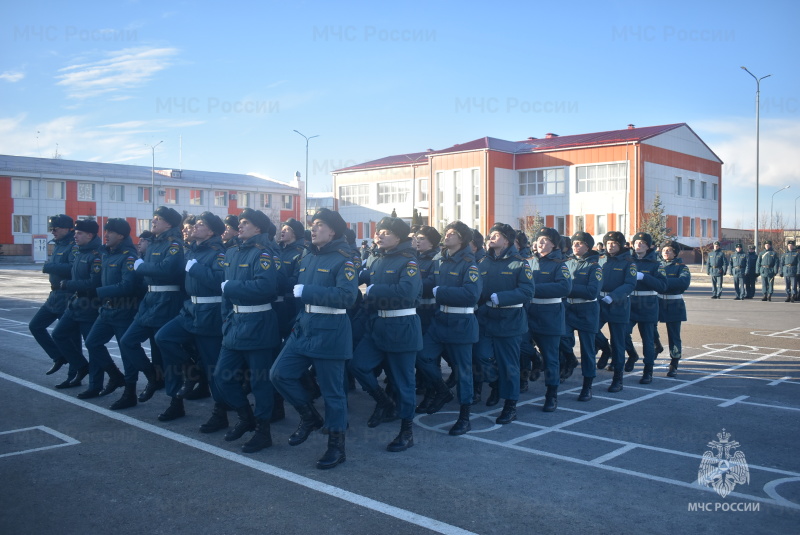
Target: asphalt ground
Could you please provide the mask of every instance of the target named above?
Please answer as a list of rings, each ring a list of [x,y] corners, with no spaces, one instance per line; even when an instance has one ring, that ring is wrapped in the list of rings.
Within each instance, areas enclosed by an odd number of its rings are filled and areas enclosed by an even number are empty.
[[[26,325],[50,290],[37,266],[0,266],[0,534],[103,533],[197,534],[202,533],[361,534],[692,533],[796,533],[800,514],[800,458],[796,454],[800,416],[800,304],[783,303],[783,291],[777,291],[773,302],[735,301],[727,287],[722,300],[711,300],[707,281],[699,276],[686,296],[690,319],[683,327],[684,355],[677,380],[664,377],[668,359],[659,357],[653,384],[640,386],[641,364],[626,376],[622,393],[608,394],[611,372],[599,371],[590,403],[576,402],[581,383],[580,369],[560,387],[558,409],[552,413],[541,412],[545,388],[541,378],[520,399],[518,421],[504,427],[493,424],[502,407],[473,406],[472,432],[458,438],[446,434],[459,412],[455,401],[436,414],[417,416],[414,430],[415,446],[404,453],[386,453],[385,446],[397,433],[399,422],[365,427],[374,402],[360,390],[349,393],[351,427],[347,434],[347,463],[323,472],[313,466],[326,447],[326,437],[316,432],[301,446],[291,447],[285,442],[298,423],[297,415],[287,406],[287,419],[272,426],[274,446],[255,454],[242,454],[239,448],[244,439],[228,444],[219,433],[204,435],[196,430],[211,414],[211,400],[186,401],[187,417],[164,424],[155,418],[169,403],[163,391],[132,409],[118,412],[106,409],[120,394],[83,401],[74,396],[84,388],[56,390],[66,371],[45,377],[50,361],[31,336]],[[702,458],[723,428],[746,459],[749,475],[725,497],[697,481]],[[115,342],[109,348],[118,359]]]

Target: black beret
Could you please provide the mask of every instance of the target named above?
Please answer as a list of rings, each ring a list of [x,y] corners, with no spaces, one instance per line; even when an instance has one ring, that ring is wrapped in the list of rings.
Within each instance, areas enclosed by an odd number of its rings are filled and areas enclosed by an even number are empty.
[[[560,235],[557,230],[547,227],[542,227],[535,233],[534,240],[535,240],[542,236],[548,238],[555,246],[559,246],[560,242]]]
[[[473,236],[471,241],[478,249],[483,248],[484,244],[484,238],[482,234],[476,229],[472,229]]]
[[[131,229],[129,223],[125,219],[119,218],[108,218],[104,226],[104,230],[114,232],[123,236],[129,236]]]
[[[230,226],[235,229],[238,229],[239,221],[239,220],[238,216],[232,214],[228,214],[223,221],[226,226]]]
[[[182,217],[180,213],[173,209],[165,206],[161,206],[154,212],[154,216],[157,216],[166,221],[172,227],[179,227],[182,221]]]
[[[462,222],[457,220],[452,222],[446,226],[444,230],[445,234],[451,229],[455,231],[460,237],[463,244],[467,244],[473,241],[473,230],[468,227],[467,225]]]
[[[632,237],[631,243],[634,243],[636,241],[643,241],[647,244],[648,248],[652,247],[653,243],[653,238],[649,233],[643,232],[638,232]]]
[[[152,240],[155,236],[151,231],[147,230],[145,230],[138,236],[140,240]]]
[[[402,241],[408,241],[411,230],[410,226],[403,220],[401,218],[386,216],[379,221],[376,227],[376,231],[384,230],[388,230]]]
[[[269,233],[271,223],[268,217],[262,212],[254,209],[246,208],[239,216],[239,220],[245,219],[258,228],[263,233]]]
[[[509,225],[501,222],[497,222],[489,229],[489,233],[490,237],[493,232],[498,232],[508,241],[510,245],[514,245],[515,243],[517,232]]]
[[[319,220],[323,222],[331,228],[334,232],[336,239],[343,237],[347,227],[346,223],[340,214],[336,211],[331,210],[327,208],[321,208],[312,216],[312,221]]]
[[[97,235],[99,231],[99,225],[95,220],[91,219],[86,219],[82,220],[78,220],[75,224],[75,229],[80,231],[85,232],[92,234]]]
[[[605,234],[603,238],[603,242],[604,244],[610,241],[618,243],[621,248],[625,246],[626,241],[624,236],[621,232],[615,231],[610,231]]]
[[[577,231],[579,232],[574,233],[571,239],[573,243],[579,241],[587,245],[589,249],[593,248],[595,242],[592,236],[588,233],[581,231]]]
[[[439,232],[433,227],[429,226],[421,226],[418,231],[418,234],[425,236],[430,243],[435,247],[441,242],[441,236]]]
[[[192,214],[188,214],[188,215],[184,217],[182,221],[182,225],[192,225],[192,226],[197,222],[198,218],[196,215]]]
[[[677,242],[673,241],[669,241],[665,242],[662,247],[662,249],[668,247],[672,249],[676,256],[679,253],[680,247]]]
[[[294,233],[296,240],[302,238],[304,234],[305,229],[303,224],[297,220],[293,218],[289,218],[289,219],[281,224],[281,227],[286,226],[290,227]]]
[[[225,231],[226,227],[222,220],[215,214],[209,211],[206,211],[197,216],[197,221],[203,221],[207,227],[209,227],[213,233],[217,236],[221,236]]]
[[[70,229],[74,228],[74,223],[73,219],[65,214],[57,214],[59,215],[50,216],[48,219],[48,228],[63,228]]]

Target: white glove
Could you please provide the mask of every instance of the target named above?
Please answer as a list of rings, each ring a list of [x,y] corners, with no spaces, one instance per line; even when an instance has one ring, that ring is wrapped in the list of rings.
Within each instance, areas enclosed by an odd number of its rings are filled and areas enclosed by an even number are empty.
[[[499,306],[499,299],[496,293],[492,293],[490,297],[491,301],[495,306]]]
[[[637,272],[636,279],[637,277],[637,281],[641,281],[644,277],[644,273],[640,272]]]
[[[301,298],[304,286],[303,284],[296,284],[293,289],[293,294],[295,298]]]
[[[141,259],[137,259],[134,263],[134,270],[137,270],[142,263],[143,265],[144,261]]]
[[[226,280],[221,283],[221,288],[224,293],[224,288],[228,281],[229,280]]]
[[[370,284],[366,289],[365,293],[367,296],[370,290],[374,285],[375,284]]]
[[[434,296],[435,298],[436,296],[436,294],[439,286],[435,286],[432,290],[432,292]]]
[[[613,300],[611,297],[611,296],[606,295],[608,296],[603,297],[602,302],[606,303],[607,304],[611,304]]]
[[[198,263],[196,259],[189,259],[191,260],[187,261],[185,268],[185,270],[187,273],[191,270],[192,266]]]

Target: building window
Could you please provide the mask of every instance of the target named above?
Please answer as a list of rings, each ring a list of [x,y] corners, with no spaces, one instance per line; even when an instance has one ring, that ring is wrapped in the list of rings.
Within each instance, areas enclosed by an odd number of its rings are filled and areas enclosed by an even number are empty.
[[[553,195],[564,194],[565,190],[565,177],[564,168],[555,168],[551,169],[540,169],[529,171],[523,171],[519,173],[519,177],[520,195]]]
[[[695,222],[696,222],[695,218],[691,218],[690,221],[690,237],[695,237]]]
[[[204,205],[203,196],[203,190],[198,190],[192,189],[194,190],[190,190],[190,194],[189,205]]]
[[[718,237],[718,223],[716,220],[712,220],[712,237]]]
[[[137,235],[141,234],[142,232],[151,230],[152,220],[150,219],[137,219]]]
[[[607,219],[607,215],[596,215],[596,234],[606,234],[607,230],[607,225],[606,223]]]
[[[47,198],[50,199],[62,200],[65,199],[65,183],[62,181],[47,181]]]
[[[576,168],[577,174],[577,192],[595,192],[621,190],[625,189],[627,184],[627,163],[618,163],[614,164],[605,164],[585,166],[580,166]]]
[[[95,183],[79,182],[77,186],[77,201],[95,201]]]
[[[682,177],[676,175],[675,180],[675,194],[679,196],[683,195],[682,188]]]
[[[150,187],[137,187],[137,202],[142,203],[151,203],[152,201],[151,193],[152,191]]]
[[[179,200],[178,189],[176,188],[165,188],[164,203],[167,204],[178,204]]]
[[[708,237],[707,230],[707,220],[703,219],[702,221],[701,219],[701,237]]]
[[[282,206],[284,210],[291,210],[293,205],[293,196],[291,195],[282,195]]]
[[[622,234],[627,234],[627,218],[626,214],[618,214],[617,217],[617,231],[624,233]]]
[[[227,192],[223,191],[214,191],[214,205],[218,207],[224,207],[228,205]]]
[[[716,184],[712,184],[712,200],[717,201],[718,199],[718,185]]]
[[[480,171],[477,169],[472,170],[473,206],[473,227],[477,228],[479,226],[480,214]]]
[[[251,207],[251,194],[244,192],[239,192],[237,199],[237,206],[240,208],[247,208]]]
[[[27,234],[31,233],[32,216],[28,215],[13,215],[13,233],[18,234]]]
[[[706,200],[707,196],[707,182],[703,181],[701,181],[701,198]]]
[[[420,202],[428,202],[428,179],[419,179],[419,191],[418,198]]]
[[[254,204],[253,208],[259,209],[270,208],[271,206],[271,194],[259,193],[255,193],[253,198],[254,200]]]
[[[403,203],[407,201],[409,193],[410,185],[409,181],[403,181],[397,182],[378,183],[378,204],[399,203]]]
[[[563,216],[556,216],[555,219],[555,229],[560,233],[558,234],[564,235],[565,233],[565,217]]]
[[[31,198],[32,180],[16,179],[12,179],[12,197],[17,198]]]
[[[575,231],[585,231],[585,229],[584,216],[575,216]]]
[[[109,185],[109,200],[116,202],[124,202],[125,198],[124,197],[124,191],[125,193],[124,185]]]
[[[461,176],[461,170],[457,170],[453,172],[453,177],[455,189],[455,220],[461,220],[462,216],[461,205],[462,199]]]
[[[675,232],[676,236],[683,236],[683,218],[681,217],[677,217],[677,229]]]
[[[360,185],[339,186],[339,199],[341,206],[362,205],[369,204],[369,184],[362,184]]]
[[[696,194],[695,189],[695,180],[693,179],[689,179],[689,196],[694,198]]]

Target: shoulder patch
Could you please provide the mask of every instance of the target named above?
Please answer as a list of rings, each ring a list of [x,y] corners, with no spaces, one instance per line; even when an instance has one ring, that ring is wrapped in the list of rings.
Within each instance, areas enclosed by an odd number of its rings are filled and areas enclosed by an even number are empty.
[[[664,267],[660,265],[659,264],[658,270],[659,274],[664,277],[666,277],[666,273]]]
[[[407,263],[406,270],[406,271],[409,277],[413,277],[417,275],[418,273],[418,266],[415,260],[411,260]]]
[[[604,280],[603,279],[602,269],[596,269],[595,272],[595,276],[596,280],[600,281]]]
[[[532,280],[532,273],[529,263],[528,265],[526,261],[524,268],[524,270],[526,277],[529,279],[527,280]]]
[[[135,271],[134,265],[135,261],[135,257],[128,257],[126,261],[126,269],[131,272]]]
[[[468,276],[471,282],[476,283],[480,277],[478,269],[475,265],[471,265],[468,269]]]
[[[96,257],[93,262],[92,269],[93,273],[100,273],[101,269],[102,262],[100,258]]]
[[[172,242],[169,247],[168,252],[170,255],[174,255],[178,253],[179,251],[183,249],[183,246],[177,242]]]
[[[629,267],[630,274],[634,277],[636,277],[637,273],[637,269],[635,265],[636,264],[630,264],[630,269]]]
[[[571,275],[568,266],[562,263],[561,268],[561,272],[565,279],[570,279]]]
[[[282,266],[282,261],[281,261],[279,256],[273,256],[273,265],[275,266],[276,270],[280,270]]]
[[[216,255],[216,261],[218,266],[220,267],[224,267],[225,263],[225,252],[221,252]]]
[[[260,254],[259,260],[259,264],[263,270],[267,270],[271,267],[272,261],[271,255],[265,252]]]
[[[352,261],[347,261],[344,265],[344,274],[348,281],[352,281],[355,279],[356,273],[355,267]]]

